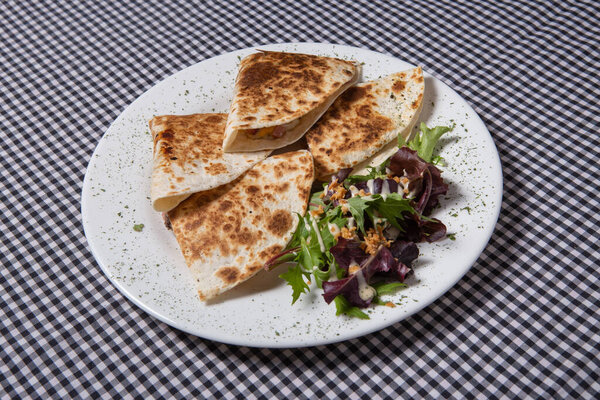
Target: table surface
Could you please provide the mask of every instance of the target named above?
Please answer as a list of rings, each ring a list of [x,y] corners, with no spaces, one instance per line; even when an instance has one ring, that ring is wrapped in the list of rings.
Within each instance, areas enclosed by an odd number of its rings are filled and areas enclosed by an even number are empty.
[[[0,7],[0,92],[2,233],[0,295],[0,398],[142,397],[293,398],[349,397],[354,398],[598,398],[600,392],[599,234],[599,110],[600,8],[594,1],[519,2],[447,1],[396,3],[295,1],[293,5],[202,2],[3,1]],[[151,317],[122,296],[101,272],[87,245],[81,224],[80,195],[86,166],[103,133],[126,106],[161,79],[202,60],[240,48],[276,42],[324,42],[345,44],[387,53],[419,66],[451,86],[474,107],[492,134],[503,164],[504,198],[495,233],[473,268],[447,293],[421,312],[384,330],[353,340],[314,348],[273,350],[230,346],[188,335]]]

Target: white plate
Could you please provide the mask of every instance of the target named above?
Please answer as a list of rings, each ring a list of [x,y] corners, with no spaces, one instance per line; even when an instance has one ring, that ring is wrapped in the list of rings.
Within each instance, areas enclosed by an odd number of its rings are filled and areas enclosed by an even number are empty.
[[[494,143],[486,127],[471,107],[455,91],[426,73],[424,107],[420,118],[429,126],[455,124],[456,128],[441,140],[444,144],[440,153],[447,163],[442,176],[450,185],[449,192],[434,216],[441,219],[456,236],[456,241],[446,240],[436,243],[419,245],[421,255],[415,265],[415,278],[410,279],[408,288],[385,298],[401,304],[393,308],[380,306],[369,309],[370,321],[335,316],[335,306],[325,304],[318,289],[302,297],[295,305],[291,305],[291,288],[277,277],[284,266],[271,273],[263,272],[209,304],[199,301],[191,277],[172,233],[164,228],[160,214],[153,211],[149,198],[152,152],[152,142],[147,123],[154,115],[228,111],[239,59],[256,50],[249,48],[208,59],[170,76],[139,97],[115,120],[101,140],[88,165],[82,192],[82,218],[87,239],[98,264],[116,287],[129,299],[156,318],[183,331],[218,342],[257,347],[297,347],[324,344],[357,337],[394,324],[419,311],[441,296],[463,276],[480,255],[492,234],[500,209],[502,190],[501,166]],[[329,44],[302,43],[266,45],[257,48],[333,56],[363,62],[363,81],[409,68],[409,64],[390,56],[358,48]],[[134,224],[145,224],[141,233],[133,229]]]

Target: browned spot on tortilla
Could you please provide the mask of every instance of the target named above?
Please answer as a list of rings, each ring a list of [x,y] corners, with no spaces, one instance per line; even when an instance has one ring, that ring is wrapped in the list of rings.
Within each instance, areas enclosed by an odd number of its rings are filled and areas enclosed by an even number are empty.
[[[310,189],[309,187],[305,187],[303,188],[299,188],[300,195],[302,199],[308,199],[308,198],[310,194]]]
[[[277,236],[283,236],[291,228],[292,224],[292,216],[290,212],[286,210],[281,209],[275,211],[269,218],[267,225],[267,230],[273,234]]]
[[[216,271],[215,275],[226,283],[231,284],[237,281],[239,276],[240,276],[240,271],[238,268],[234,267],[222,267]]]
[[[227,241],[220,241],[219,244],[219,249],[221,253],[221,256],[226,257],[228,257],[231,253],[230,247]]]
[[[392,87],[392,91],[395,93],[399,93],[405,89],[406,83],[405,81],[399,80],[397,81],[395,81]]]
[[[211,175],[216,175],[223,174],[227,173],[227,167],[222,163],[210,163],[209,166],[208,166],[204,168],[207,173]]]
[[[358,107],[356,112],[359,117],[366,119],[368,119],[373,111],[372,110],[371,108],[372,106],[366,104]]]
[[[422,93],[420,93],[417,99],[412,103],[411,108],[413,109],[417,109],[420,105],[422,101],[422,97],[423,97]]]
[[[228,200],[223,200],[219,205],[219,210],[222,212],[224,212],[231,208],[233,205],[232,201]]]
[[[248,195],[253,195],[259,192],[260,190],[257,186],[251,185],[245,188],[246,193],[250,194]]]
[[[246,227],[236,232],[234,231],[231,235],[231,240],[236,243],[240,245],[248,245],[252,244],[255,240],[255,233],[248,228]]]
[[[270,192],[266,192],[264,195],[264,198],[269,201],[275,202],[276,200],[275,196],[271,193]]]
[[[265,262],[267,261],[279,253],[280,253],[283,248],[281,245],[272,245],[259,252],[258,256],[260,260],[264,261]]]
[[[177,177],[176,180],[179,184],[180,183],[184,181],[184,178],[182,177]]]
[[[242,279],[246,279],[257,273],[263,266],[263,265],[258,263],[254,263],[254,264],[249,265],[246,267],[246,271],[241,277]]]
[[[247,268],[247,274],[244,275],[247,275],[253,274],[255,273],[263,267],[261,264],[255,263],[256,264],[249,265]]]
[[[256,274],[259,270],[263,268],[264,266],[263,264],[256,262],[246,266],[245,271],[240,277],[239,279],[242,280],[248,279],[250,277]]]
[[[367,91],[367,87],[358,87],[356,86],[349,89],[342,94],[340,102],[343,105],[347,107],[348,104],[355,102],[366,96]]]

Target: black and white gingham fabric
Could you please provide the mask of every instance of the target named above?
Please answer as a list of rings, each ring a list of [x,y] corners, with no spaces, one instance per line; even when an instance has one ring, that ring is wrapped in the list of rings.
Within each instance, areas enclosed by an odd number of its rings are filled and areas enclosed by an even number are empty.
[[[600,8],[596,1],[413,1],[393,4],[369,1],[273,3],[161,1],[5,1],[0,2],[0,93],[2,234],[0,292],[0,398],[186,397],[209,398],[567,398],[591,399],[600,397],[600,272],[600,219],[600,106]],[[338,344],[305,349],[268,350],[229,346],[190,336],[159,322],[126,300],[100,271],[87,246],[80,219],[80,195],[85,168],[102,134],[125,106],[164,77],[201,60],[239,48],[268,43],[293,41],[342,43],[388,53],[423,67],[462,94],[481,116],[495,139],[503,164],[505,192],[500,219],[489,245],[471,271],[449,292],[419,314],[380,332]]]

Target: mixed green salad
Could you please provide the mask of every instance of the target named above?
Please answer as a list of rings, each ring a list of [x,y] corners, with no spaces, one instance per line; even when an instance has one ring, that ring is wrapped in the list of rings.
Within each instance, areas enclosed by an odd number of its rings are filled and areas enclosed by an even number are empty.
[[[309,292],[311,280],[323,291],[324,300],[328,303],[335,302],[336,313],[364,319],[370,318],[363,310],[375,303],[394,307],[393,303],[382,300],[382,296],[392,293],[405,286],[404,280],[413,273],[412,264],[420,254],[416,243],[437,241],[447,237],[445,224],[429,216],[438,203],[438,197],[446,193],[448,188],[441,177],[440,171],[436,166],[443,160],[433,156],[433,150],[440,137],[454,127],[440,126],[431,129],[422,123],[418,135],[407,144],[399,137],[397,152],[380,165],[367,167],[367,175],[350,175],[352,168],[340,170],[322,189],[312,195],[306,215],[300,217],[299,225],[286,249],[267,263],[266,268],[271,269],[285,262],[291,262],[288,271],[280,275],[292,288],[292,303],[296,302],[302,293]]]

